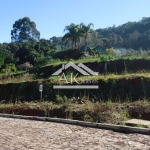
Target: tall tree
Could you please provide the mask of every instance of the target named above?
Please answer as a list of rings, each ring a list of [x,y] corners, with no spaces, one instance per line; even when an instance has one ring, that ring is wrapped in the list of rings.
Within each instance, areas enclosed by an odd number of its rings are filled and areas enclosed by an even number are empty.
[[[83,23],[80,24],[82,35],[83,34],[84,39],[85,37],[85,51],[86,53],[88,43],[88,39],[90,39],[90,35],[95,31],[90,28],[95,26],[91,23],[90,22],[87,26]]]
[[[71,25],[65,27],[64,32],[67,31],[67,32],[62,38],[62,40],[67,42],[70,41],[72,42],[72,49],[77,48],[77,42],[81,41],[80,40],[80,38],[82,35],[80,28],[80,26],[78,25],[76,25],[72,23],[73,24],[69,24]]]
[[[36,25],[35,22],[31,21],[30,18],[26,17],[23,18],[16,21],[15,22],[13,25],[13,30],[11,30],[11,40],[17,42],[22,42],[26,41],[31,38],[36,39],[34,40],[39,40],[40,38],[40,32],[36,29]]]

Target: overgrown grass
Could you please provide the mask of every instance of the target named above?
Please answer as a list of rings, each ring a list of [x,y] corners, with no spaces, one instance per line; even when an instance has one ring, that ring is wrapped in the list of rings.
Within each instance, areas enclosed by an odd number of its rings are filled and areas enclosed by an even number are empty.
[[[4,78],[0,79],[0,84],[7,83],[16,83],[29,81],[33,81],[35,79],[33,74],[25,74],[23,75],[22,75],[15,77],[13,75],[11,76],[7,75],[9,76],[6,75]]]
[[[89,81],[89,82],[101,80],[108,81],[110,79],[116,80],[126,78],[124,79],[129,79],[133,78],[140,77],[150,78],[150,73],[148,72],[144,73],[140,73],[140,72],[138,73],[132,73],[120,74],[116,74],[110,73],[105,76],[102,74],[97,75],[99,76],[81,76],[76,78],[76,80],[80,83],[84,83],[84,81]],[[59,81],[61,77],[62,76],[52,76],[48,78],[54,83],[64,84],[67,82],[62,83],[64,82]],[[70,76],[68,75],[66,75],[66,78],[69,83],[70,81]]]
[[[109,73],[105,76],[102,74],[97,75],[99,76],[82,76],[76,77],[76,80],[80,83],[89,82],[101,80],[108,81],[110,79],[116,80],[126,78],[124,79],[129,79],[133,78],[140,77],[150,78],[150,72],[144,72],[130,73],[126,72],[128,73],[119,74]],[[34,81],[38,81],[41,82],[45,80],[46,79],[39,79],[35,78],[34,74],[27,74],[25,75],[21,75],[16,77],[10,76],[6,76],[5,78],[1,79],[0,80],[0,84],[15,83],[25,82],[30,81],[30,82]],[[61,77],[62,76],[51,76],[47,79],[51,81],[51,83],[60,84],[64,84],[67,82],[61,82],[59,81]],[[67,79],[69,83],[70,81],[70,75],[68,75],[70,74],[66,75],[66,79]]]
[[[122,124],[124,120],[125,121],[129,119],[130,119],[129,112],[127,105],[129,105],[133,107],[136,106],[142,106],[143,101],[142,100],[140,105],[140,101],[134,102],[130,102],[118,103],[120,102],[114,103],[111,99],[107,102],[98,102],[94,103],[88,100],[84,100],[84,102],[83,104],[79,104],[75,102],[72,101],[72,102],[66,97],[60,97],[59,95],[58,99],[62,98],[62,101],[56,101],[55,103],[50,101],[37,101],[27,102],[23,103],[19,102],[15,104],[0,104],[0,109],[3,108],[11,108],[14,114],[16,113],[15,110],[12,109],[13,108],[13,107],[22,109],[25,108],[33,109],[44,110],[45,111],[45,115],[51,117],[59,117],[55,114],[52,114],[55,116],[49,116],[49,115],[48,111],[51,110],[60,108],[60,109],[64,106],[65,106],[63,111],[63,113],[67,112],[66,117],[66,118],[71,119],[72,119],[79,116],[76,114],[79,114],[80,118],[78,119],[91,122],[103,122],[117,124]],[[140,122],[139,123],[138,127],[146,127],[142,125],[141,126]],[[76,116],[75,117],[73,112],[75,112]],[[69,103],[67,102],[66,104],[66,101],[70,101]],[[142,116],[140,116],[140,119],[142,119]],[[148,101],[147,104],[148,102],[150,106],[150,104]]]

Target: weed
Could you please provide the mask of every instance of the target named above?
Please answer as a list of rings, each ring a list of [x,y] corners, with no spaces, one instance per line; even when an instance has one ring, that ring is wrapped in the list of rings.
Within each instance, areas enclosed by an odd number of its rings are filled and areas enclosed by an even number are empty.
[[[139,124],[135,125],[140,128],[147,128],[147,126],[145,125]]]
[[[93,118],[88,114],[85,114],[83,118],[84,121],[93,122]]]
[[[105,122],[106,120],[101,113],[98,113],[94,119],[95,122]]]
[[[139,119],[143,118],[142,117],[142,114],[140,112],[139,114]]]
[[[117,118],[121,121],[124,121],[128,119],[129,119],[129,114],[127,110],[123,110],[122,112],[121,110],[120,117],[121,118]]]
[[[106,102],[106,106],[110,108],[110,106],[111,108],[113,104],[111,100],[110,99]]]
[[[63,103],[63,99],[60,95],[56,95],[56,102],[59,103]]]
[[[69,119],[73,119],[73,114],[72,110],[70,110],[68,116]]]

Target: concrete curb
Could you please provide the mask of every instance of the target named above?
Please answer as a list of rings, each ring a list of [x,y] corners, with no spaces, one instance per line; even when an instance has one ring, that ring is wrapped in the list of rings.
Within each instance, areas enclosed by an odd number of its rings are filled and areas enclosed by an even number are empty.
[[[35,120],[40,121],[44,121],[53,122],[69,124],[83,126],[88,127],[92,127],[101,129],[112,130],[117,132],[128,133],[137,133],[141,134],[150,135],[150,129],[145,128],[141,128],[125,126],[109,124],[101,123],[88,122],[76,120],[65,119],[59,118],[42,117],[32,116],[15,115],[13,114],[4,114],[0,113],[0,117],[14,118],[19,119]]]

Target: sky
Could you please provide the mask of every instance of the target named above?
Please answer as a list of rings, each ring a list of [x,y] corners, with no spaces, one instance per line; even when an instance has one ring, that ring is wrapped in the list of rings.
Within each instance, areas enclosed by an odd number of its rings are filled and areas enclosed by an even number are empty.
[[[109,27],[121,25],[130,21],[138,21],[142,19],[142,17],[150,17],[150,0],[93,0],[0,0],[0,43],[7,42],[11,42],[11,31],[13,28],[13,24],[18,20],[24,17],[28,17],[36,23],[36,27],[39,32],[40,30],[41,38],[49,39],[54,36],[62,36],[65,34],[63,31],[66,25],[70,25],[71,23],[78,24],[83,23],[87,24],[92,23],[94,24],[94,29],[105,28]]]

